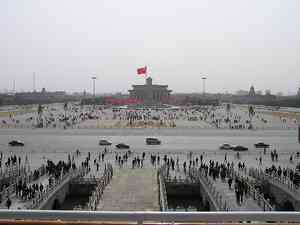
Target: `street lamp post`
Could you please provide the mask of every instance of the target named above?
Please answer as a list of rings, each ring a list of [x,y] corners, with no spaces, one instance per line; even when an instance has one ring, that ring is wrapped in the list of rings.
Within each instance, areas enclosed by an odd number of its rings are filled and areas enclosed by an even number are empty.
[[[93,96],[95,99],[95,84],[96,76],[94,76],[92,77],[93,83]]]
[[[205,94],[205,81],[207,78],[206,77],[202,77],[203,85],[203,97]]]

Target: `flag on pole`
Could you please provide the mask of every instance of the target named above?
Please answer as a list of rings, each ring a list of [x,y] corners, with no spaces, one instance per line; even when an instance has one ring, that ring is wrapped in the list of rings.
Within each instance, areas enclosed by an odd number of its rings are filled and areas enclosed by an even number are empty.
[[[146,75],[147,73],[147,66],[140,68],[137,69],[137,74],[140,75]]]

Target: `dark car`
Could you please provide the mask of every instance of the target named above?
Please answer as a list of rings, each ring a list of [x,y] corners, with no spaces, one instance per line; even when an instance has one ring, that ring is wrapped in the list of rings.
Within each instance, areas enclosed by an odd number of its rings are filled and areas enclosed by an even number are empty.
[[[9,144],[11,146],[24,146],[24,142],[23,142],[19,140],[12,140],[14,141],[10,141]]]
[[[269,148],[270,146],[271,145],[261,142],[260,142],[253,145],[257,148]]]
[[[100,140],[99,143],[100,146],[108,146],[112,145],[112,143],[106,140]]]
[[[146,144],[149,145],[160,145],[161,143],[161,141],[159,139],[155,138],[146,138]]]
[[[234,149],[232,150],[237,151],[247,151],[248,149],[248,148],[240,145],[238,145],[232,148]]]
[[[116,145],[116,148],[121,149],[129,149],[130,147],[130,146],[123,143],[120,143]]]
[[[219,148],[221,150],[230,150],[234,148],[234,146],[227,143],[222,144]]]

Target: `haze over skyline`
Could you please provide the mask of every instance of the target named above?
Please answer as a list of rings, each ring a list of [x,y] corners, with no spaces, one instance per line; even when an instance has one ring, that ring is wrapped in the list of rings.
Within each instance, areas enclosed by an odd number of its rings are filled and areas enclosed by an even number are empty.
[[[43,1],[29,0],[25,1],[5,0],[0,2],[0,90],[12,89],[14,79],[18,90],[32,90],[32,75],[36,73],[36,89],[40,90],[43,86],[48,90],[65,90],[69,92],[86,90],[92,92],[92,76],[97,75],[96,89],[98,93],[117,92],[126,92],[134,84],[144,84],[144,78],[136,75],[136,69],[147,64],[154,83],[167,84],[175,92],[202,92],[202,75],[207,77],[206,92],[234,92],[240,89],[249,90],[251,84],[258,90],[271,89],[273,94],[280,91],[286,94],[290,91],[295,93],[300,86],[300,59],[299,55],[300,45],[300,2],[296,0],[250,1],[216,1],[197,1],[159,0],[145,1],[141,0],[121,1],[106,0],[98,1],[82,1],[60,0]]]

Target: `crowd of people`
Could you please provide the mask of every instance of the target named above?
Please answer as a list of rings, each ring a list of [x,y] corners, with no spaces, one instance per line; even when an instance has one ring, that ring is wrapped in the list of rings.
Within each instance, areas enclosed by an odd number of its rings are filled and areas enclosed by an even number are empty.
[[[100,166],[112,160],[122,169],[125,164],[127,168],[136,169],[143,168],[145,165],[145,160],[149,161],[149,165],[154,168],[158,168],[165,164],[169,176],[169,171],[181,172],[181,167],[183,174],[187,177],[194,179],[191,172],[193,169],[197,169],[205,176],[210,177],[213,182],[219,180],[228,185],[228,189],[234,191],[235,193],[237,204],[243,204],[244,201],[249,192],[249,186],[246,179],[235,175],[235,168],[242,172],[246,171],[246,162],[239,161],[235,162],[228,160],[227,152],[223,155],[225,160],[221,161],[209,159],[202,153],[194,156],[191,152],[187,155],[187,159],[183,159],[181,155],[142,152],[138,153],[129,151],[114,151],[114,157],[106,147],[104,150],[97,152],[93,159],[92,158],[91,152],[87,152],[87,155],[80,164],[90,172],[93,165],[96,172],[100,171]],[[45,168],[46,172],[49,177],[49,186],[53,185],[55,181],[59,179],[71,169],[76,170],[76,165],[74,161],[74,157],[80,157],[81,153],[78,148],[73,155],[69,154],[66,162],[62,160],[56,163],[48,159]],[[20,179],[16,185],[16,195],[24,201],[34,199],[38,196],[43,194],[46,189],[46,185],[40,182],[32,183],[21,180]],[[291,169],[273,165],[269,168],[264,169],[266,174],[280,177],[284,180],[288,179],[293,182],[300,180],[300,176]],[[7,157],[7,163],[9,160],[10,164],[21,163],[21,162],[16,155]],[[40,170],[34,170],[33,175],[36,181],[42,174]],[[276,150],[274,150],[269,154],[274,155],[274,162],[278,161],[278,154]],[[7,202],[12,200],[8,197]],[[131,165],[127,163],[131,161]]]
[[[228,189],[234,191],[237,205],[242,205],[249,196],[250,192],[250,186],[253,185],[253,188],[255,188],[254,184],[251,184],[247,178],[239,174],[240,170],[240,173],[245,175],[247,170],[245,162],[239,161],[236,163],[236,167],[237,171],[235,169],[235,164],[233,161],[229,162],[225,155],[224,161],[220,162],[217,160],[204,160],[202,153],[199,157],[194,157],[187,161],[183,160],[180,162],[179,157],[175,160],[173,156],[169,156],[165,155],[163,157],[164,164],[166,167],[166,176],[169,177],[170,175],[170,171],[176,171],[176,167],[178,167],[182,162],[182,169],[187,178],[195,181],[196,179],[194,171],[197,170],[204,176],[209,177],[216,182],[218,178],[222,182],[228,184]],[[155,155],[150,154],[150,157],[152,166],[155,164]],[[176,176],[172,178],[175,180],[178,178]]]
[[[42,183],[36,184],[38,183],[30,184],[26,183],[26,181],[19,180],[18,184],[17,182],[16,185],[16,196],[21,198],[23,201],[30,200],[35,198],[37,194],[42,194],[44,191],[44,186]]]
[[[285,116],[275,116],[269,113],[264,112],[268,109],[262,110],[256,110],[254,106],[254,113],[249,113],[248,109],[237,105],[229,104],[231,106],[227,108],[227,104],[216,106],[194,106],[192,107],[186,106],[166,108],[145,108],[107,107],[100,106],[84,105],[73,103],[64,103],[60,105],[46,105],[34,107],[27,116],[14,115],[11,113],[9,117],[3,119],[0,123],[4,127],[11,125],[23,125],[26,127],[57,128],[55,127],[66,128],[74,128],[84,124],[91,124],[89,123],[83,123],[88,120],[98,120],[127,121],[127,125],[134,127],[138,124],[142,123],[149,124],[154,121],[158,121],[163,125],[167,125],[176,127],[177,120],[194,121],[202,121],[210,127],[236,129],[246,129],[270,127],[275,127],[286,128],[297,127],[297,120],[284,117]]]
[[[295,169],[287,168],[289,167],[284,167],[272,165],[273,166],[265,168],[265,173],[271,176],[277,177],[283,181],[284,182],[290,181],[291,182],[298,188],[298,187],[300,183],[300,178],[299,167],[298,165]]]
[[[246,195],[248,198],[249,189],[250,187],[247,181],[247,179],[241,176],[236,175],[234,167],[234,162],[229,162],[224,160],[224,162],[219,162],[215,160],[209,160],[208,164],[206,163],[201,163],[199,170],[204,176],[208,176],[212,178],[212,180],[216,181],[216,179],[220,179],[224,184],[227,180],[229,190],[234,190],[237,204],[240,205],[244,202]],[[239,162],[237,163],[237,167],[238,171],[242,171],[246,170],[246,167],[244,162]]]
[[[7,160],[4,160],[2,151],[1,153],[0,151],[0,168],[2,169],[3,161],[4,163],[4,176],[9,175],[11,174],[6,174],[6,171],[11,172],[9,171],[15,169],[17,173],[20,174],[21,166],[22,161],[21,156],[17,156],[16,154],[8,156],[6,159]],[[3,171],[0,172],[3,173]]]
[[[274,150],[270,152],[270,154],[272,162],[276,161],[277,163],[278,159],[278,154],[275,148]]]
[[[61,160],[56,164],[51,160],[47,160],[46,169],[46,171],[49,176],[49,183],[52,183],[52,178],[54,178],[58,180],[60,176],[64,175],[64,174],[68,173],[71,167],[74,169],[76,168],[75,163],[72,164],[70,160],[67,162]]]

